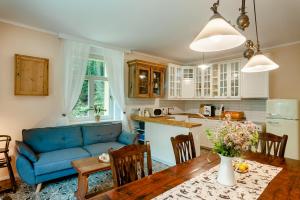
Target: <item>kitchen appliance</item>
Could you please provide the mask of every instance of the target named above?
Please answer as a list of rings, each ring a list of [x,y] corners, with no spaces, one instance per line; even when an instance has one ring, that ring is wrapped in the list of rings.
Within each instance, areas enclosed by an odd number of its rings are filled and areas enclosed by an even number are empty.
[[[224,116],[230,115],[230,119],[235,120],[241,120],[245,119],[244,114],[244,112],[240,111],[225,111],[224,114]]]
[[[270,133],[282,136],[283,134],[288,135],[288,139],[286,147],[285,156],[286,157],[294,159],[300,159],[300,148],[299,125],[299,101],[294,99],[273,99],[267,101],[266,132]]]
[[[224,106],[222,103],[221,105],[216,107],[215,114],[217,116],[222,116],[224,112]]]
[[[150,117],[160,117],[165,115],[165,110],[166,110],[165,108],[161,108],[157,107],[158,108],[147,108],[147,110],[149,113]]]
[[[203,108],[203,113],[201,113],[205,116],[209,116],[211,117],[215,116],[215,106],[211,105],[205,105]]]

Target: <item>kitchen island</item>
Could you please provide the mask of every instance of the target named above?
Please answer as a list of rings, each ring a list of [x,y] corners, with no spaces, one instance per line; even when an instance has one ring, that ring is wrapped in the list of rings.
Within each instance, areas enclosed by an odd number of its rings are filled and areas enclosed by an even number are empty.
[[[200,130],[201,125],[200,123],[188,122],[183,120],[179,120],[169,116],[163,117],[145,117],[134,115],[130,118],[135,121],[141,121],[145,122],[145,141],[150,141],[152,159],[161,162],[170,166],[172,166],[176,164],[172,146],[170,138],[181,134],[185,134],[187,135],[190,131],[193,135],[196,151],[196,155],[199,156],[200,154]]]

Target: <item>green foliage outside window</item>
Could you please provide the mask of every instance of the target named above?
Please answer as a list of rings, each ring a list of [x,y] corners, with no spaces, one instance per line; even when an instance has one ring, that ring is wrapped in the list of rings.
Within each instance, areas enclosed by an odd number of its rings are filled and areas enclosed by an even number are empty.
[[[86,72],[86,79],[83,84],[82,88],[81,93],[77,102],[73,109],[72,113],[73,117],[78,118],[88,117],[90,110],[96,106],[101,108],[105,111],[101,115],[108,115],[109,111],[108,109],[109,99],[109,89],[108,82],[106,78],[105,63],[99,60],[93,59],[89,59]],[[91,89],[90,87],[94,88],[94,91],[90,91]],[[89,105],[91,101],[93,105]]]

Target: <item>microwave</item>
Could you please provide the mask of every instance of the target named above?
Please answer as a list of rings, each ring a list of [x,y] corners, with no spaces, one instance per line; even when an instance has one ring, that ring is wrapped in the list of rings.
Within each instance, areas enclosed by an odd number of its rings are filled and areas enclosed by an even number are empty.
[[[150,108],[146,109],[148,110],[150,117],[160,117],[165,115],[165,108]]]
[[[203,109],[203,113],[201,113],[205,116],[209,116],[211,117],[215,116],[215,106],[209,105],[205,105]]]

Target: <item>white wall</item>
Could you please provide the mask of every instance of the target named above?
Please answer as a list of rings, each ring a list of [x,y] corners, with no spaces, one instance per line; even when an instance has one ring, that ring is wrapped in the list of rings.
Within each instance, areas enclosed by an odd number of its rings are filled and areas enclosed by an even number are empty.
[[[11,136],[13,140],[10,145],[11,149],[9,153],[13,153],[14,140],[22,140],[21,130],[24,129],[40,126],[50,119],[55,116],[59,116],[59,112],[61,104],[62,86],[62,69],[58,57],[60,49],[61,41],[55,36],[18,27],[10,25],[4,23],[0,23],[0,104],[0,134],[7,134]],[[40,57],[49,58],[50,62],[49,73],[49,96],[14,96],[14,54],[21,54]],[[0,180],[7,174],[2,170],[0,173]]]

